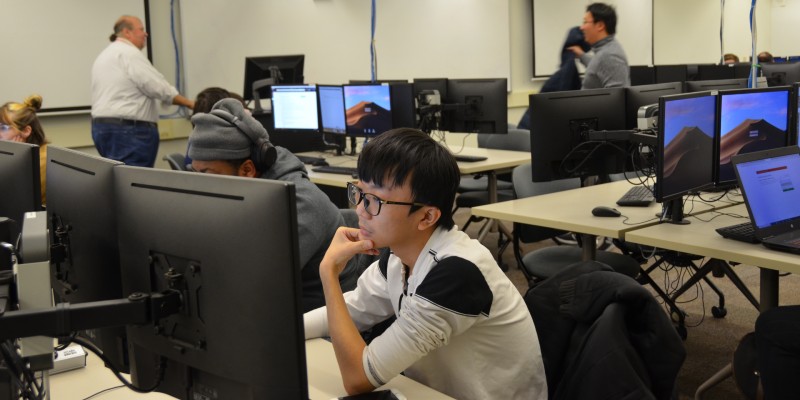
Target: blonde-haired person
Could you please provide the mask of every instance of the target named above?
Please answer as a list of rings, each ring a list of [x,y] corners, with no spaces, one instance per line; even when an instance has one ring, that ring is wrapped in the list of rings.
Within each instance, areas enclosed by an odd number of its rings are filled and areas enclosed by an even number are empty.
[[[42,97],[38,95],[31,95],[21,103],[13,102],[6,102],[0,109],[0,139],[4,140],[28,143],[38,145],[40,150],[40,171],[42,204],[46,204],[46,188],[45,184],[46,172],[46,152],[48,143],[36,112],[41,109],[42,101]]]

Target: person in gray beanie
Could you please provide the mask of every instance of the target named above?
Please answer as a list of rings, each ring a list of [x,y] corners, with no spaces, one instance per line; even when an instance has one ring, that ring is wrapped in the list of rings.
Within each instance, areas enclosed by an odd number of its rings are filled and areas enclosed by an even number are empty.
[[[309,180],[304,164],[288,150],[271,144],[266,129],[245,110],[241,102],[235,99],[229,98],[216,102],[209,113],[199,113],[192,116],[193,130],[189,139],[189,156],[192,160],[192,167],[196,172],[294,182],[296,194],[299,244],[302,285],[302,296],[304,312],[326,305],[319,275],[319,264],[338,227],[344,225],[344,221],[338,209],[320,189]],[[349,266],[339,279],[344,287],[353,289],[358,278],[355,265]]]

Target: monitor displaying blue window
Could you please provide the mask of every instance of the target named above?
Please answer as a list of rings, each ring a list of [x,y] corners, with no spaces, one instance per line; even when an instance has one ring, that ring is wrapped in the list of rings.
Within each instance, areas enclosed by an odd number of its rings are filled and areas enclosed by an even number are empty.
[[[351,136],[372,137],[384,132],[392,128],[391,98],[389,85],[344,85],[344,100],[346,112],[346,133]]]
[[[342,86],[322,85],[318,85],[318,89],[319,105],[321,121],[321,129],[323,133],[342,134],[346,134],[345,109],[343,90]]]
[[[715,183],[719,187],[735,186],[736,178],[730,158],[736,155],[786,146],[788,142],[788,133],[790,117],[789,107],[790,101],[790,87],[781,88],[769,88],[723,91],[719,93],[719,136],[715,142],[717,158],[719,163]]]
[[[319,127],[316,85],[274,85],[271,87],[272,95],[272,106],[275,130],[308,131],[318,131]]]

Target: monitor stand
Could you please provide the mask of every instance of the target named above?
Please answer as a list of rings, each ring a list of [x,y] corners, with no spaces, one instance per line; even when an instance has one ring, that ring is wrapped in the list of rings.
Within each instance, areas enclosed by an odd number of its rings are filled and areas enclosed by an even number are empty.
[[[665,219],[662,221],[673,224],[686,225],[692,223],[688,220],[683,218],[684,217],[683,202],[683,198],[681,197],[663,203],[663,207]],[[658,215],[659,217],[662,215]]]

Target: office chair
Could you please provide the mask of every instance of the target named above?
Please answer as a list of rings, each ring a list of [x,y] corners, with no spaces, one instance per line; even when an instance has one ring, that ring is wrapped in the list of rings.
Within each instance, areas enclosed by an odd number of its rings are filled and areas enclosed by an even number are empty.
[[[552,239],[566,232],[554,229],[539,227],[520,223],[514,223],[512,242],[515,256],[519,267],[528,280],[529,286],[532,287],[556,274],[568,265],[582,261],[583,251],[579,246],[561,245],[547,247],[535,250],[523,255],[521,249],[521,243],[532,243],[547,239]],[[517,199],[572,189],[581,188],[580,178],[571,178],[546,182],[532,182],[531,164],[527,163],[516,167],[512,173],[512,180]],[[615,271],[631,277],[636,277],[640,269],[639,263],[632,258],[622,254],[601,250],[597,250],[596,255],[597,260],[612,267]]]
[[[584,261],[564,266],[556,275],[525,292],[524,299],[536,326],[548,387],[548,398],[552,400],[595,398],[647,398],[664,400],[677,398],[676,387],[677,375],[687,354],[682,341],[671,327],[671,322],[653,296],[633,279],[614,272],[608,265],[594,261]]]
[[[518,129],[509,127],[507,134],[487,134],[479,133],[477,137],[478,148],[486,148],[507,150],[530,151],[530,133],[528,130]],[[488,186],[488,178],[483,174],[477,174],[472,176],[462,177],[456,193],[463,193],[475,191],[486,191]],[[511,190],[513,186],[508,175],[498,176],[497,185],[498,190]]]
[[[489,203],[488,178],[481,174],[475,176],[462,178],[459,187],[454,212],[462,207],[471,208]],[[482,148],[523,151],[530,151],[530,130],[510,129],[507,134],[478,134],[478,145]],[[513,185],[510,181],[510,176],[504,180],[498,175],[497,186],[498,201],[505,201],[513,199]],[[483,221],[482,217],[471,216],[461,229],[465,231],[472,222]]]
[[[180,153],[173,153],[164,155],[163,160],[167,162],[172,170],[185,171],[187,170],[185,163],[185,156]]]
[[[685,313],[677,306],[677,299],[685,292],[693,287],[702,279],[715,293],[719,299],[718,306],[712,306],[712,316],[716,318],[723,318],[728,314],[725,305],[725,297],[721,290],[708,278],[708,274],[717,271],[721,271],[723,276],[727,276],[756,309],[760,309],[759,302],[727,262],[723,260],[712,258],[705,262],[701,267],[695,263],[705,257],[676,251],[657,249],[652,247],[629,243],[615,239],[614,244],[625,254],[637,260],[642,265],[638,280],[642,284],[649,284],[669,309],[673,320],[677,323],[676,328],[682,338],[686,339],[688,333],[685,326]],[[678,288],[670,293],[666,292],[650,277],[650,273],[659,268],[665,270],[672,268],[690,268],[693,275]],[[645,268],[644,264],[651,258],[655,260],[650,266]]]

